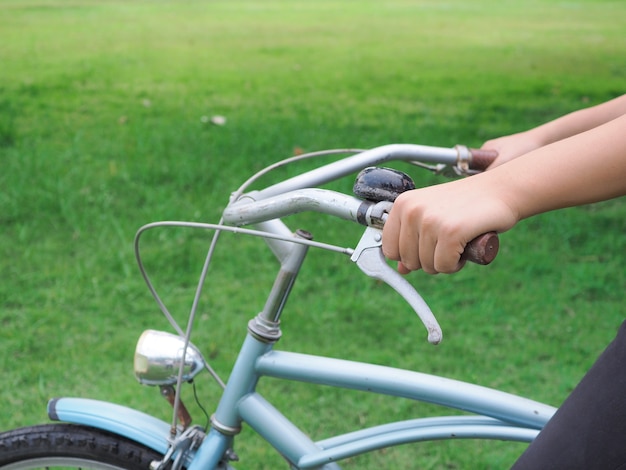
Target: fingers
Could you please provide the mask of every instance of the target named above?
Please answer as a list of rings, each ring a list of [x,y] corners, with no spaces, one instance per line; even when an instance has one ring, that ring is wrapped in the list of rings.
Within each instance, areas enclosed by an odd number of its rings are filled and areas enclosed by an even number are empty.
[[[419,250],[416,255],[419,259],[419,263],[422,270],[429,274],[433,274],[444,273],[448,274],[456,272],[461,269],[464,264],[461,259],[465,244],[457,241],[462,239],[460,235],[442,227],[432,228],[425,221],[422,226],[419,242]]]
[[[399,273],[405,275],[410,273],[411,271],[402,264],[403,263],[399,261],[397,265],[397,269]]]
[[[420,245],[419,247],[420,235],[419,226],[415,220],[415,212],[405,202],[407,199],[405,193],[397,198],[384,226],[382,243],[383,253],[389,259],[398,261],[398,271],[402,274],[407,274],[412,271],[418,270],[422,268],[420,261]]]
[[[433,264],[433,269],[435,273],[444,273],[449,274],[457,272],[465,265],[465,261],[463,259],[463,255],[465,244],[460,243],[449,245],[444,245],[441,238],[434,249]]]
[[[387,258],[398,261],[398,270],[402,275],[420,269],[430,274],[445,273],[453,273],[462,268],[464,264],[460,259],[464,249],[464,243],[456,241],[464,239],[454,230],[441,225],[441,218],[425,216],[423,207],[417,196],[412,190],[397,198],[386,222],[383,232],[383,253]]]
[[[399,239],[404,241],[408,238],[415,240],[405,244],[398,244],[397,250],[391,251],[383,249],[383,253],[387,258],[398,261],[397,268],[401,274],[406,274],[420,269],[429,274],[448,273],[453,273],[458,271],[466,264],[461,258],[462,249],[454,249],[446,248],[435,240],[429,241],[426,236],[417,239],[413,233],[411,237],[400,236]],[[383,236],[383,247],[390,245],[385,243],[385,239]]]

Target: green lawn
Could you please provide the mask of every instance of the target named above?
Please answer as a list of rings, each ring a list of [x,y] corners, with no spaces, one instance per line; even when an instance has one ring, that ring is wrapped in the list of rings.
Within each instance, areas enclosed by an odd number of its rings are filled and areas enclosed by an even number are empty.
[[[486,139],[530,127],[580,107],[592,105],[624,93],[626,76],[626,3],[619,1],[452,1],[160,0],[0,0],[0,332],[0,361],[5,383],[0,392],[0,429],[47,421],[45,403],[51,396],[74,395],[110,400],[145,410],[169,420],[169,411],[156,390],[137,385],[131,371],[135,340],[145,328],[168,329],[135,266],[132,242],[137,227],[156,220],[217,221],[230,193],[253,172],[295,152],[407,142],[450,147],[457,143],[478,146]],[[535,217],[501,236],[501,253],[490,267],[470,266],[454,276],[409,276],[438,316],[444,330],[444,342],[435,348],[426,343],[422,325],[388,287],[369,281],[342,257],[312,250],[285,313],[280,348],[387,364],[476,382],[558,405],[614,334],[623,316],[626,207],[622,199]],[[260,241],[224,235],[206,289],[193,339],[221,374],[227,375],[249,319],[261,308],[277,267]],[[316,439],[341,430],[436,413],[435,407],[355,393],[267,382],[261,389]],[[180,322],[184,324],[211,234],[172,229],[147,234],[145,241],[146,262],[165,301]],[[455,441],[403,446],[345,462],[345,468],[507,469],[525,446],[511,443]],[[307,214],[294,218],[293,224],[313,232],[317,240],[355,246],[361,229]],[[287,468],[246,429],[236,448],[244,469]],[[211,411],[219,394],[206,376],[197,380],[202,403]],[[410,169],[419,185],[442,181]],[[288,168],[264,179],[268,184],[298,170]],[[225,126],[215,126],[205,121],[216,115],[227,117]],[[204,419],[193,405],[196,422]]]

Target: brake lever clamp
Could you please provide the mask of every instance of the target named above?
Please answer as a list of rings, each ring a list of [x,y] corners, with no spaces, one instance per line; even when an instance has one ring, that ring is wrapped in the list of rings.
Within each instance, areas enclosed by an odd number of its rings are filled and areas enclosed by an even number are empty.
[[[375,227],[367,227],[350,259],[368,276],[386,283],[405,299],[421,320],[428,332],[428,341],[432,344],[439,344],[442,339],[442,330],[430,308],[411,284],[399,273],[388,264],[382,252],[382,230]]]

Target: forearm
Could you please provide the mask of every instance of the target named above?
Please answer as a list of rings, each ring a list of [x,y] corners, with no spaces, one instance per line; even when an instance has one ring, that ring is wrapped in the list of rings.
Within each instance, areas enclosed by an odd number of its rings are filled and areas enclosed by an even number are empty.
[[[503,198],[518,215],[519,220],[536,214],[566,207],[585,204],[612,198],[626,194],[626,114],[611,121],[589,130],[540,148],[484,174],[484,177],[500,188],[500,193]]]
[[[626,94],[605,103],[588,108],[573,112],[567,115],[526,131],[490,140],[484,143],[482,148],[496,151],[499,155],[489,169],[493,169],[520,156],[542,147],[570,137],[602,125],[626,113]]]
[[[527,137],[534,141],[540,146],[547,145],[591,129],[608,122],[626,113],[626,94],[619,97],[596,106],[591,107],[579,110],[566,115],[530,130],[525,133]]]

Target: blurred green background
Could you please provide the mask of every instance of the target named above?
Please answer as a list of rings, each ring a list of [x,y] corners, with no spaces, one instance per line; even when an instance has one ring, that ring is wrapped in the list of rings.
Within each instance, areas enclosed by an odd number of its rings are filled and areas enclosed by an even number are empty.
[[[366,148],[400,141],[449,147],[459,143],[479,147],[484,140],[531,127],[560,115],[623,94],[626,75],[626,2],[605,0],[549,1],[326,1],[284,0],[176,1],[0,0],[0,362],[5,384],[0,394],[0,429],[46,422],[45,402],[52,396],[77,395],[113,401],[142,409],[169,421],[170,412],[156,390],[139,386],[131,374],[135,340],[144,328],[168,329],[135,266],[132,239],[139,226],[157,220],[217,221],[230,193],[251,174],[269,164],[302,151],[349,147]],[[501,253],[490,267],[471,266],[450,277],[414,273],[409,277],[437,314],[444,330],[444,342],[435,348],[426,343],[422,325],[391,289],[365,278],[343,257],[312,249],[285,313],[280,348],[386,364],[476,382],[558,405],[615,333],[623,314],[626,207],[622,199],[535,217],[501,236]],[[261,308],[277,267],[261,241],[224,235],[202,301],[193,339],[225,379],[251,317]],[[317,440],[352,428],[441,412],[436,407],[400,400],[266,381],[260,389]],[[146,264],[171,311],[184,324],[211,234],[170,228],[145,235]],[[346,468],[496,469],[509,467],[525,445],[496,442],[455,441],[407,445],[344,462]],[[313,232],[317,240],[355,247],[361,228],[304,213],[289,223]],[[286,468],[279,457],[246,429],[236,445],[243,469]],[[204,406],[211,411],[219,390],[207,377],[196,380]],[[265,185],[312,166],[308,163],[267,176]],[[407,167],[420,186],[443,181]],[[225,125],[210,124],[213,116],[225,116]],[[188,399],[197,421],[204,420]],[[351,180],[337,186],[348,191]]]

